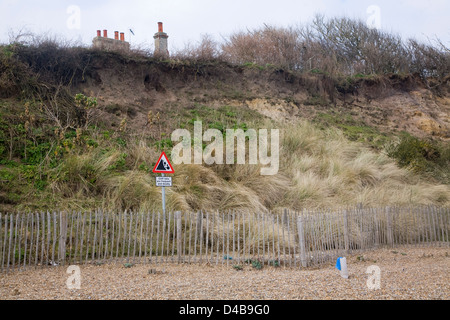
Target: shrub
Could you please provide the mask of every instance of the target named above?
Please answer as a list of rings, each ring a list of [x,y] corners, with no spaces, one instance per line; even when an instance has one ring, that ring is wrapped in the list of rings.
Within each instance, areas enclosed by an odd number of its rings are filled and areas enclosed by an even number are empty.
[[[409,135],[403,136],[398,144],[390,147],[387,151],[389,156],[395,159],[401,167],[406,167],[410,168],[414,171],[426,171],[429,166],[427,162],[431,162],[436,160],[441,157],[440,153],[436,146],[431,143]]]

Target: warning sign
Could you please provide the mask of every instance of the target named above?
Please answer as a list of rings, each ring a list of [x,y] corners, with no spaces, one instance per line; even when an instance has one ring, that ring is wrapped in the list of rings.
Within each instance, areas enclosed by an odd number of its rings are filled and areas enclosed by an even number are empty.
[[[154,168],[153,169],[153,173],[174,173],[174,170],[168,159],[167,155],[164,153],[166,152],[162,152],[162,153]]]
[[[172,177],[156,177],[156,186],[159,187],[172,187]]]

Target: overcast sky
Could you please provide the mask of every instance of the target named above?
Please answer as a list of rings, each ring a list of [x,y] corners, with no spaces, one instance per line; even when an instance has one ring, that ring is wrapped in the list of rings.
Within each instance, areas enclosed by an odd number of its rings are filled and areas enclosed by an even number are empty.
[[[153,45],[153,35],[157,30],[157,21],[164,21],[164,31],[169,34],[169,50],[182,49],[186,43],[198,41],[202,34],[211,34],[217,41],[235,31],[260,27],[265,23],[277,26],[289,26],[308,23],[318,12],[328,17],[344,16],[361,19],[384,30],[399,34],[405,39],[412,37],[424,42],[429,38],[439,38],[450,47],[450,0],[287,0],[132,0],[124,1],[50,0],[46,1],[26,0],[0,0],[0,42],[6,44],[9,40],[8,34],[12,31],[17,34],[21,29],[31,31],[38,34],[47,33],[90,45],[98,29],[107,29],[109,37],[113,37],[115,31],[125,32],[126,40],[130,40],[130,28],[135,32],[130,41],[133,46],[140,45],[144,46]]]

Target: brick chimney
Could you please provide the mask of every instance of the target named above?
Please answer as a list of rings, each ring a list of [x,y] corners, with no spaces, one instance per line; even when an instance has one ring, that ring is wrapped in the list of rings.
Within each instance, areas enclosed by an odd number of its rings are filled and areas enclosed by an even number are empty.
[[[168,45],[168,35],[163,30],[163,24],[162,22],[158,22],[158,32],[154,34],[155,44],[155,50],[154,52],[155,56],[169,56]]]

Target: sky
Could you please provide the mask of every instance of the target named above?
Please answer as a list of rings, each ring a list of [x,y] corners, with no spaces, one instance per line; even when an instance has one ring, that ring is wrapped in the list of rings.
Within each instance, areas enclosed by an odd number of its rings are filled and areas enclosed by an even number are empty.
[[[187,44],[198,42],[203,34],[209,34],[219,42],[234,32],[242,30],[259,28],[265,24],[284,27],[308,24],[316,14],[322,14],[328,17],[345,17],[361,19],[371,26],[399,35],[404,39],[413,38],[423,42],[427,42],[438,37],[448,48],[450,44],[450,0],[224,0],[130,0],[126,1],[112,0],[108,1],[62,0],[37,1],[33,0],[0,0],[0,43],[8,43],[11,36],[26,32],[37,34],[44,34],[86,45],[90,45],[98,30],[108,29],[108,37],[114,37],[114,31],[124,32],[126,40],[135,48],[153,48],[153,35],[157,30],[157,22],[164,22],[164,30],[169,36],[169,51],[182,50]],[[129,30],[133,29],[133,36]]]

